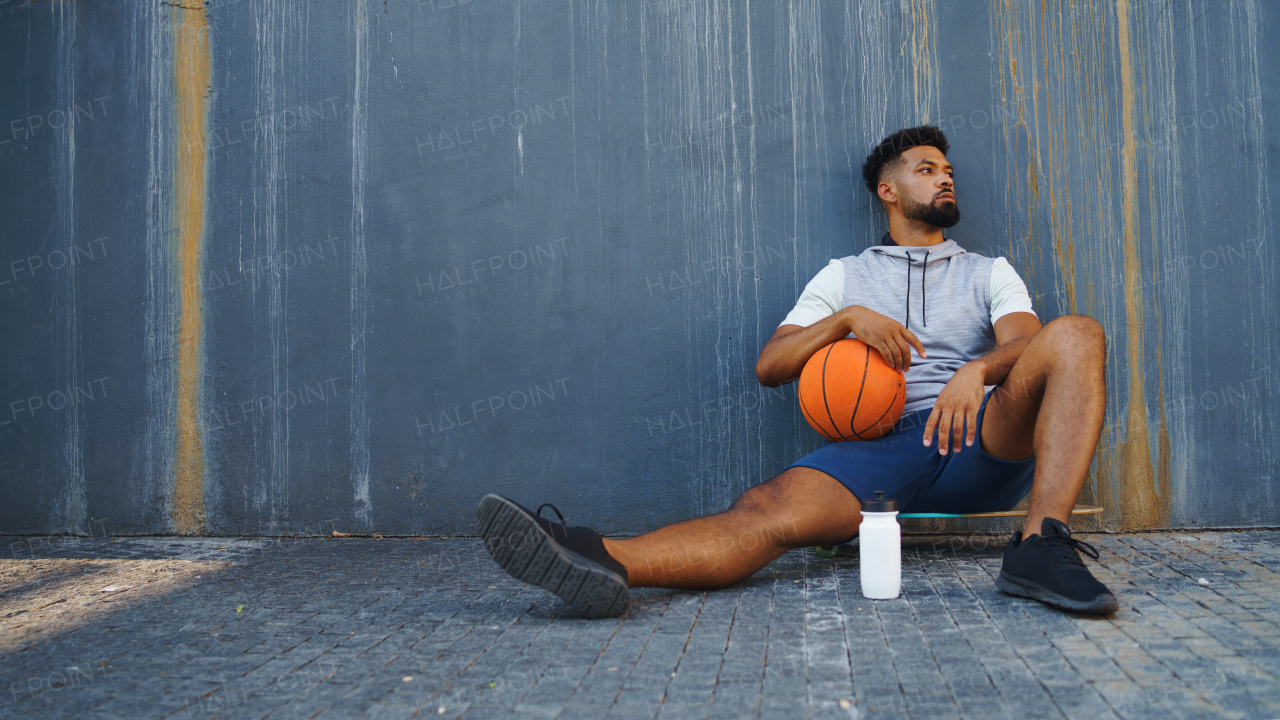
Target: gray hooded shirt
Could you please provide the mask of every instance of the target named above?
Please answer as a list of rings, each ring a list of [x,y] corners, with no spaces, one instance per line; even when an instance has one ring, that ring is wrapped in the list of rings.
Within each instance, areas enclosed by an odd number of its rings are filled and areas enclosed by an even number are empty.
[[[904,413],[930,408],[945,385],[963,364],[998,349],[992,318],[990,280],[994,259],[966,251],[951,240],[928,247],[907,247],[894,244],[886,233],[886,244],[870,247],[859,255],[841,258],[845,270],[844,307],[858,305],[897,320],[918,337],[928,353],[928,358],[922,358],[912,349],[912,364],[906,375],[907,390]]]

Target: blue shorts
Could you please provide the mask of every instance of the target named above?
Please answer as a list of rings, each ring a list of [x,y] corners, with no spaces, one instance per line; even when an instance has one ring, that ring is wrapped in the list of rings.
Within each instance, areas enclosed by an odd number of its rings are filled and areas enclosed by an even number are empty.
[[[841,482],[860,500],[874,497],[874,490],[884,490],[885,497],[897,500],[899,512],[978,513],[1013,509],[1031,490],[1035,464],[1034,456],[1017,462],[998,459],[981,450],[980,441],[943,456],[937,450],[937,441],[927,447],[923,445],[923,429],[931,410],[926,409],[904,415],[889,434],[875,440],[830,442],[788,467],[807,467],[826,473]],[[990,393],[984,398],[977,420],[980,431]]]

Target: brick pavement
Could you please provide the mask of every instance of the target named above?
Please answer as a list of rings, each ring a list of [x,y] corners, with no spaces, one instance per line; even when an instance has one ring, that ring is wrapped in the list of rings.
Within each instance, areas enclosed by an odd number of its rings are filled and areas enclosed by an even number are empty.
[[[856,552],[825,562],[806,550],[789,553],[741,585],[714,593],[641,589],[628,617],[587,622],[565,615],[558,599],[501,574],[474,539],[88,539],[6,538],[0,573],[0,718],[565,718],[1060,718],[1280,718],[1280,531],[1085,535],[1104,550],[1094,572],[1118,594],[1122,611],[1107,620],[1064,614],[994,589],[1004,536],[908,537],[904,549],[904,594],[894,601],[870,601],[860,597]]]

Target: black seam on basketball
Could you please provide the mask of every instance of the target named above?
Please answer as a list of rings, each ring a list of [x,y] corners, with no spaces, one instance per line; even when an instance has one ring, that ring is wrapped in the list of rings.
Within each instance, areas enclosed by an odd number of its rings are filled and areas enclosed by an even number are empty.
[[[836,343],[832,343],[827,349],[826,355],[824,356],[821,377],[821,384],[823,395],[824,404],[833,429],[839,434],[842,441],[850,439],[839,431],[839,427],[831,413],[827,396],[825,385],[825,374],[827,362],[830,354],[833,350]]]
[[[802,411],[805,417],[817,431],[829,440],[833,439],[820,427],[820,421],[808,411],[801,394],[797,393]]]
[[[808,411],[803,399],[803,395],[797,391],[797,395],[802,412],[806,420],[812,425],[816,425],[817,423]],[[819,430],[820,434],[826,435]]]
[[[898,390],[895,389],[895,394],[883,413],[879,418],[877,418],[873,426],[878,427],[880,422],[888,413],[893,407],[896,402],[898,394]],[[855,434],[861,439],[868,439],[863,437],[855,429]],[[866,427],[863,432],[871,429],[870,425],[867,429]]]
[[[851,415],[850,422],[850,429],[854,436],[860,439],[865,439],[854,429],[853,424],[856,418],[862,396],[865,389],[866,379],[869,368],[869,360],[870,346],[866,344],[866,356],[864,360],[864,370],[861,383],[860,382],[858,397]]]

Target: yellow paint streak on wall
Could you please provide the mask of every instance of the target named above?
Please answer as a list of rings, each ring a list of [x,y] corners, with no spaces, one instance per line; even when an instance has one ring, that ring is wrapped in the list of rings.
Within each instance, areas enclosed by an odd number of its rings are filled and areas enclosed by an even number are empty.
[[[1154,469],[1158,495],[1156,506],[1159,515],[1154,526],[1168,527],[1172,504],[1172,463],[1171,442],[1167,423],[1164,391],[1165,383],[1165,368],[1163,356],[1164,335],[1161,314],[1161,289],[1154,281],[1151,285],[1152,305],[1156,335],[1154,347],[1157,378],[1159,420],[1154,426],[1157,430],[1157,461]],[[1158,209],[1156,192],[1157,186],[1156,155],[1150,149],[1146,154],[1147,172],[1148,204],[1151,213],[1155,213]],[[1149,53],[1142,53],[1143,128],[1151,128],[1152,124],[1148,107],[1148,85]],[[1161,267],[1160,254],[1165,239],[1157,230],[1155,224],[1150,223],[1151,267],[1156,268]],[[1150,137],[1148,129],[1143,139],[1148,148],[1156,147],[1155,138]]]
[[[1160,287],[1152,282],[1150,291],[1153,296],[1152,308],[1156,333],[1154,366],[1157,374],[1158,398],[1157,449],[1157,461],[1154,469],[1158,495],[1157,507],[1159,514],[1157,526],[1168,527],[1172,504],[1172,457],[1165,403],[1165,368],[1163,356],[1164,335],[1161,308]],[[1153,214],[1158,209],[1156,155],[1150,149],[1146,154],[1147,172],[1148,206]],[[1151,128],[1148,87],[1149,53],[1142,53],[1143,128]],[[1151,263],[1153,268],[1161,267],[1161,251],[1165,239],[1157,230],[1155,224],[1150,223]],[[1155,138],[1150,137],[1148,129],[1143,141],[1149,149],[1156,146]]]
[[[911,36],[913,69],[913,86],[916,123],[927,123],[936,114],[933,105],[935,95],[934,90],[936,79],[934,73],[934,63],[935,51],[929,7],[932,0],[914,0],[911,6],[912,28]]]
[[[1127,352],[1129,388],[1124,442],[1120,449],[1121,491],[1118,496],[1120,503],[1119,521],[1121,529],[1155,527],[1168,515],[1168,493],[1158,497],[1154,485],[1154,470],[1150,456],[1144,386],[1145,374],[1143,351],[1144,319],[1141,262],[1138,251],[1137,186],[1134,121],[1135,89],[1129,22],[1129,0],[1117,0],[1116,7],[1122,93],[1122,112],[1123,142],[1121,154],[1123,201],[1123,229]]]
[[[1129,339],[1109,367],[1108,375],[1129,379],[1109,395],[1114,400],[1097,451],[1096,474],[1080,498],[1105,505],[1107,527],[1152,527],[1168,523],[1170,446],[1163,428],[1163,395],[1157,416],[1147,420],[1144,386],[1152,371],[1146,358],[1152,321],[1159,336],[1159,303],[1144,295],[1141,259],[1158,266],[1160,237],[1151,237],[1152,256],[1139,256],[1143,196],[1139,194],[1134,127],[1150,125],[1137,116],[1136,100],[1146,99],[1146,75],[1137,73],[1137,65],[1147,68],[1141,21],[1129,18],[1132,8],[1109,1],[1076,3],[1065,0],[991,0],[992,36],[999,39],[996,58],[1002,115],[1006,106],[1013,121],[1003,125],[1007,176],[1024,181],[1008,183],[1004,196],[1009,214],[1009,248],[1034,295],[1057,296],[1060,310],[1093,315],[1107,324],[1108,334]],[[1117,158],[1107,129],[1121,123],[1113,109],[1116,95],[1123,95],[1125,135],[1131,140]],[[1123,93],[1115,93],[1113,67],[1123,72]],[[1122,237],[1117,253],[1106,238]],[[1122,45],[1119,59],[1113,41],[1119,33]],[[1043,281],[1058,283],[1037,293]],[[1013,218],[1025,212],[1024,228]],[[1049,243],[1042,242],[1047,219]],[[1146,206],[1157,212],[1153,195]],[[1160,348],[1157,344],[1154,360],[1160,362]]]
[[[175,473],[171,513],[174,530],[181,534],[197,534],[203,531],[205,521],[204,500],[204,460],[199,408],[202,346],[202,303],[199,284],[205,216],[208,96],[211,75],[207,17],[201,0],[180,0],[173,5],[174,53],[174,81],[177,131],[177,157],[174,180],[174,205],[181,312],[178,336],[178,389],[177,396]]]
[[[1047,110],[1046,114],[1047,140],[1044,160],[1048,189],[1050,238],[1059,275],[1062,280],[1070,315],[1076,313],[1075,284],[1075,253],[1071,235],[1070,198],[1071,139],[1066,134],[1069,107],[1065,98],[1066,79],[1061,77],[1057,83],[1046,83]],[[1048,11],[1041,3],[1043,48],[1042,66],[1046,80],[1054,77],[1052,68],[1066,68],[1064,49],[1066,45],[1062,36],[1061,17]]]
[[[1006,107],[1012,104],[1016,120],[1012,125],[1002,122],[1006,154],[1006,174],[1012,178],[1020,171],[1024,178],[1023,184],[1010,183],[1014,189],[1005,199],[1012,214],[1016,208],[1024,208],[1026,213],[1026,227],[1020,234],[1014,232],[1014,223],[1009,224],[1009,254],[1013,257],[1023,255],[1025,264],[1019,268],[1033,289],[1038,287],[1037,269],[1040,250],[1034,241],[1040,190],[1036,139],[1031,126],[1035,118],[1028,119],[1028,106],[1035,106],[1037,81],[1032,77],[1030,94],[1019,61],[1024,51],[1023,4],[1014,0],[996,0],[993,6],[1003,44],[999,57],[1007,58],[1007,64],[999,64],[1000,115],[1003,120]],[[1019,171],[1013,164],[1018,157],[1019,143],[1025,144],[1026,167]]]

